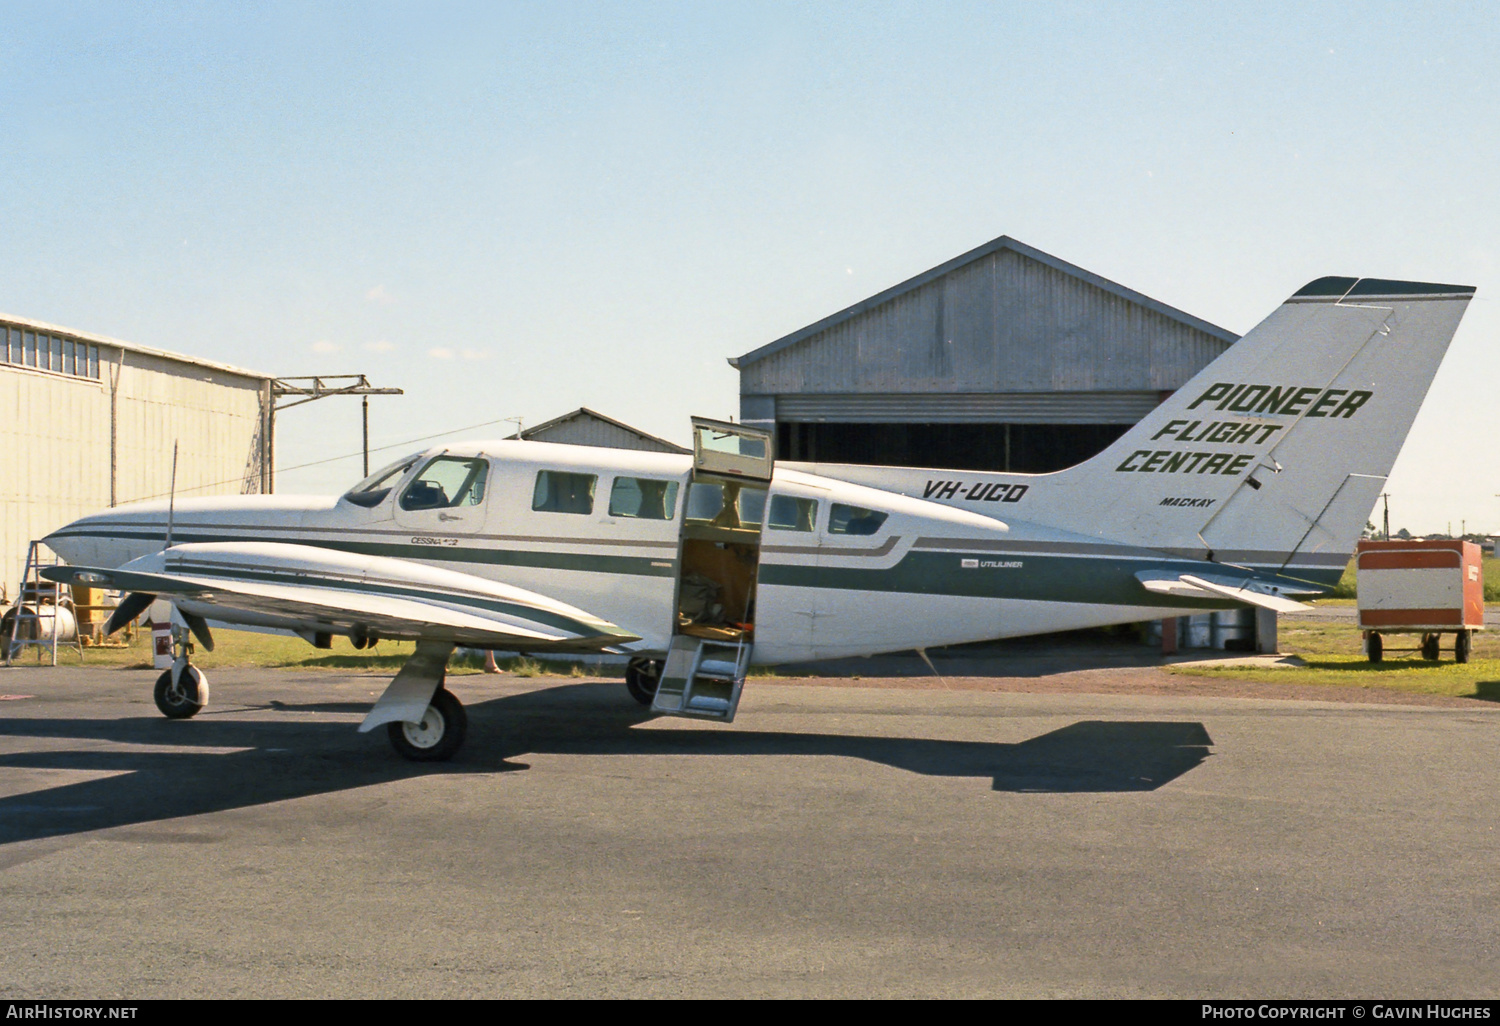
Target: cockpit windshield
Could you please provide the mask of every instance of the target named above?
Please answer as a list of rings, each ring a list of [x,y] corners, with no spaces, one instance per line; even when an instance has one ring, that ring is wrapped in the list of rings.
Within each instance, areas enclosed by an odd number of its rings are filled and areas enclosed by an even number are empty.
[[[405,458],[378,471],[356,485],[342,497],[346,500],[360,506],[371,508],[380,504],[404,475],[418,462],[422,454],[418,453]]]

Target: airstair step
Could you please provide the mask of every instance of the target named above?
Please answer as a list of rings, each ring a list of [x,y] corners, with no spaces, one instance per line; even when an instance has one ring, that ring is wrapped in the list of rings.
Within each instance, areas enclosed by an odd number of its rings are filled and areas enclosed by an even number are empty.
[[[716,719],[726,722],[733,722],[750,656],[750,644],[743,642],[728,643],[679,634],[673,640],[652,706],[655,711],[667,714]]]

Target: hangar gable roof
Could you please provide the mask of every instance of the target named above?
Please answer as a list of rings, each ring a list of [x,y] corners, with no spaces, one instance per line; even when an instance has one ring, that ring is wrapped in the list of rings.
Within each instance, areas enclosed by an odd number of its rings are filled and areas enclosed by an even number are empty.
[[[1002,236],[810,325],[780,338],[739,357],[729,359],[730,365],[741,370],[888,304],[935,281],[1002,251],[1009,251],[1084,284],[1156,314],[1192,331],[1201,333],[1226,346],[1240,337],[1227,330],[1006,236]]]
[[[509,437],[532,440],[636,449],[674,453],[687,453],[691,450],[643,431],[625,423],[585,407],[575,410]]]

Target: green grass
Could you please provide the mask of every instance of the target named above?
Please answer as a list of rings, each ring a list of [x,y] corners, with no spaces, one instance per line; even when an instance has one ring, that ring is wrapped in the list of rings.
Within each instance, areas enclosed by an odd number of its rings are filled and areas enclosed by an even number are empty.
[[[316,649],[300,638],[240,631],[219,630],[214,633],[215,649],[212,653],[195,644],[192,661],[206,670],[229,668],[318,669],[391,675],[397,672],[416,647],[412,642],[383,641],[367,650],[355,650],[347,639],[335,637],[329,650]],[[525,677],[545,675],[623,677],[623,668],[588,659],[543,661],[523,656],[497,660],[502,673]],[[152,666],[150,634],[143,631],[126,647],[84,648],[83,665],[130,669],[148,669]],[[448,675],[482,673],[483,660],[454,657],[449,664]],[[17,666],[35,665],[39,658],[50,663],[50,649],[29,648],[16,658]],[[79,665],[79,656],[72,647],[59,647],[58,665]]]
[[[1361,633],[1353,623],[1301,620],[1292,615],[1283,618],[1278,631],[1281,651],[1299,656],[1308,664],[1304,667],[1171,667],[1172,673],[1211,678],[1348,687],[1379,687],[1416,693],[1500,700],[1500,633],[1474,633],[1470,663],[1458,664],[1453,661],[1453,634],[1443,635],[1441,660],[1429,663],[1416,653],[1392,650],[1417,647],[1419,635],[1385,635],[1385,658],[1381,664],[1371,664],[1363,653]]]

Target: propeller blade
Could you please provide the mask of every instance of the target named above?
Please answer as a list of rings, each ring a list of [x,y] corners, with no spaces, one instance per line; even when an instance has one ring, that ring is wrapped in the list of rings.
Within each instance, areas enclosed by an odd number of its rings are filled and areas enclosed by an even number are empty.
[[[202,617],[185,611],[179,608],[178,611],[194,635],[203,646],[206,651],[214,651],[214,642],[206,620]]]
[[[156,600],[155,594],[131,593],[124,598],[105,624],[104,631],[106,636],[114,633],[134,620]]]

